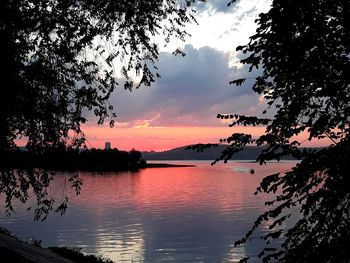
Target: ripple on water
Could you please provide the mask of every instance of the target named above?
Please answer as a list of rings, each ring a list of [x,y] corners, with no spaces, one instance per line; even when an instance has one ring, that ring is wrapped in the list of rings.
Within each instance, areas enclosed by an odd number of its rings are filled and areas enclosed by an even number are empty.
[[[146,169],[136,173],[110,173],[100,176],[90,173],[81,173],[84,183],[81,196],[76,197],[72,195],[67,214],[63,216],[53,215],[43,222],[33,222],[33,212],[17,207],[14,217],[0,217],[0,225],[6,227],[21,237],[31,237],[45,241],[43,245],[77,247],[82,248],[83,252],[96,254],[111,258],[118,262],[236,262],[248,253],[256,254],[260,244],[233,247],[234,241],[242,237],[251,226],[256,216],[264,209],[262,197],[252,195],[264,175],[291,167],[292,163],[274,164],[268,167],[260,167],[253,163],[229,163],[225,165],[210,166],[209,163],[197,162],[195,167]],[[58,177],[52,187],[56,193],[62,193],[62,177]],[[255,171],[254,175],[244,172],[252,167]],[[269,231],[267,226],[260,231]]]

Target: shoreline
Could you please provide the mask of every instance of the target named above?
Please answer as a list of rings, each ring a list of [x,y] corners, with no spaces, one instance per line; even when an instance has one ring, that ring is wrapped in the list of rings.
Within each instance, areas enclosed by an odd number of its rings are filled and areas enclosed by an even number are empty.
[[[66,247],[41,247],[41,241],[35,241],[34,239],[32,244],[22,240],[11,234],[11,232],[1,227],[0,228],[0,252],[2,257],[7,259],[11,258],[11,262],[26,263],[113,263],[113,261],[102,257],[97,257],[93,255],[86,255],[80,252],[80,250],[71,249]]]
[[[147,163],[144,168],[164,168],[181,167],[196,167],[196,165],[190,164],[177,164],[161,163]]]
[[[0,249],[2,257],[9,258],[14,262],[39,263],[50,263],[48,262],[57,263],[74,263],[74,261],[61,256],[53,252],[47,248],[45,248],[24,242],[13,236],[5,233],[0,233]]]

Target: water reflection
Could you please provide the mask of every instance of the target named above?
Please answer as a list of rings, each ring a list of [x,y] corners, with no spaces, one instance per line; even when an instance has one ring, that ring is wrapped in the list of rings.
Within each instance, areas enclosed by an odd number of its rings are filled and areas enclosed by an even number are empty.
[[[43,240],[44,246],[60,246],[81,247],[83,252],[102,255],[118,262],[235,262],[247,253],[252,254],[256,253],[262,244],[258,242],[234,249],[233,243],[249,229],[254,219],[263,210],[263,199],[252,194],[263,175],[291,167],[292,163],[287,162],[261,167],[253,163],[233,163],[211,166],[206,162],[196,162],[196,167],[146,169],[136,173],[107,173],[103,174],[81,173],[84,182],[82,194],[76,198],[72,193],[70,205],[65,216],[51,215],[45,222],[32,222],[33,214],[22,209],[18,209],[14,217],[1,217],[0,225],[8,228],[21,237],[30,237]],[[64,176],[56,179],[51,191],[52,195],[59,197],[64,189]],[[255,174],[247,173],[251,168],[255,169]],[[265,226],[259,231],[268,231]]]

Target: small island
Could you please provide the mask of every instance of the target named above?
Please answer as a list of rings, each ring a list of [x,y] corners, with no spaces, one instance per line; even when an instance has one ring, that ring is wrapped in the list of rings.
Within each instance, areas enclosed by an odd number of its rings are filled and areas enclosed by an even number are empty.
[[[147,163],[146,166],[146,168],[166,168],[170,167],[168,168],[175,167],[194,167],[197,165],[187,164],[176,164],[160,163]]]
[[[148,163],[143,157],[141,152],[134,149],[130,151],[122,151],[115,148],[113,149],[108,148],[106,149],[76,149],[68,148],[61,146],[63,147],[57,147],[47,148],[39,152],[29,151],[23,148],[7,152],[7,153],[3,158],[1,165],[2,168],[12,168],[19,169],[38,168],[56,171],[98,171],[102,172],[121,171],[133,171],[146,168],[188,167],[192,167],[195,165],[158,163]]]

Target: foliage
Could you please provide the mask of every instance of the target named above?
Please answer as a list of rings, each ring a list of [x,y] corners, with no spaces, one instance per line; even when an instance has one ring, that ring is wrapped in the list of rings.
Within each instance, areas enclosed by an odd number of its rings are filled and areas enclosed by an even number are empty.
[[[89,0],[41,0],[37,1],[25,0],[7,0],[0,3],[0,58],[3,66],[0,72],[2,87],[0,99],[0,156],[4,156],[6,152],[16,148],[15,141],[19,137],[27,141],[27,149],[35,154],[41,152],[48,147],[58,147],[62,145],[77,149],[84,145],[85,139],[80,126],[87,121],[87,113],[92,111],[96,115],[98,124],[102,124],[106,118],[114,125],[115,114],[112,105],[108,104],[108,99],[118,83],[117,78],[125,78],[124,87],[131,90],[142,85],[149,86],[158,75],[156,64],[158,57],[158,46],[155,42],[155,36],[161,34],[165,36],[165,44],[173,37],[183,39],[187,34],[183,26],[194,20],[190,6],[193,1],[123,0],[116,1],[108,0],[93,1]],[[7,208],[12,209],[11,200],[15,197],[24,203],[27,199],[30,188],[41,206],[51,207],[53,200],[45,200],[45,192],[53,175],[39,169],[16,171],[12,169],[0,169],[0,192],[5,194]],[[79,177],[72,180],[73,185],[80,186]]]
[[[255,78],[253,90],[263,97],[267,103],[267,108],[263,113],[267,118],[231,114],[217,115],[222,119],[232,119],[232,125],[266,126],[265,133],[256,139],[249,134],[234,134],[222,142],[229,144],[228,149],[216,161],[229,159],[232,154],[243,149],[246,145],[255,144],[262,147],[262,153],[257,159],[261,164],[271,160],[279,160],[285,156],[292,156],[301,160],[298,164],[289,171],[268,176],[261,181],[256,193],[274,193],[274,199],[270,202],[266,202],[267,210],[257,218],[252,228],[242,240],[236,242],[237,246],[248,242],[257,228],[264,222],[269,221],[271,232],[260,236],[266,243],[266,247],[258,256],[264,262],[349,262],[350,254],[348,247],[350,239],[350,181],[349,177],[350,149],[350,35],[350,10],[349,1],[343,0],[326,1],[298,0],[273,0],[271,9],[266,13],[260,14],[256,34],[251,37],[248,44],[236,49],[247,55],[241,62],[250,66],[250,71],[254,68],[261,68],[261,74]],[[297,139],[302,132],[307,135],[307,140],[329,139],[329,146],[320,149],[308,150],[298,147],[304,142]],[[300,214],[300,219],[290,228],[284,229],[285,221],[294,214]],[[281,247],[276,245],[271,241],[278,238],[282,241]],[[232,84],[242,84],[245,79],[237,79]],[[250,258],[244,258],[241,262],[247,262]]]

